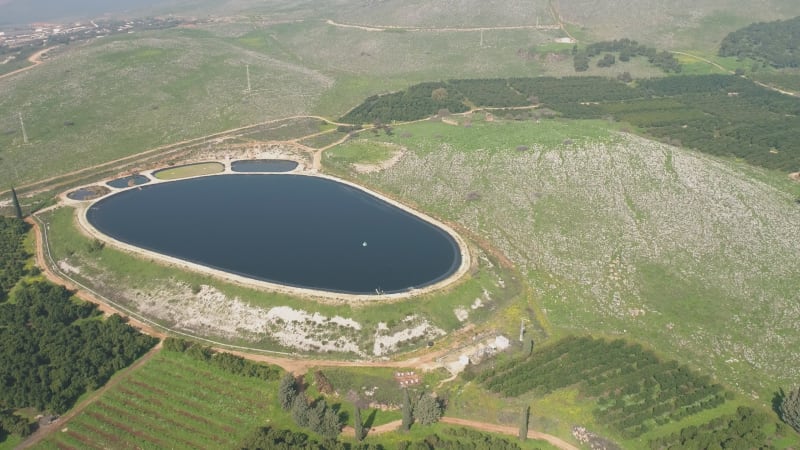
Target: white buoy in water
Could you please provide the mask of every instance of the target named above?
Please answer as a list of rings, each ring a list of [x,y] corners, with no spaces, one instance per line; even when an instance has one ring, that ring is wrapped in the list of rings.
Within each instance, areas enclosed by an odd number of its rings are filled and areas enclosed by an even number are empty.
[[[367,245],[368,245],[366,241],[365,240],[362,244],[362,247],[367,247]]]

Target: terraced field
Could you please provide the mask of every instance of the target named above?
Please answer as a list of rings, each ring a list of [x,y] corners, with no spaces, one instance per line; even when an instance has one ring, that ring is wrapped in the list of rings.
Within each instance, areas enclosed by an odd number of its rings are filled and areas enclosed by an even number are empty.
[[[278,382],[269,382],[229,374],[181,354],[164,350],[128,379],[108,391],[96,402],[41,444],[39,448],[232,448],[258,426],[268,423],[284,425],[290,421],[278,407],[274,397]]]

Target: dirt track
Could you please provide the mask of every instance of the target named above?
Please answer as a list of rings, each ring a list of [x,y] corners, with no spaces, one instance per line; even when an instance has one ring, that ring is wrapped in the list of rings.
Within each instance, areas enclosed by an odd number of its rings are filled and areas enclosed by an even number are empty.
[[[6,78],[20,73],[31,69],[43,63],[41,59],[42,55],[55,47],[48,47],[37,52],[31,55],[28,60],[32,65],[24,67],[2,75],[0,75],[0,79]]]
[[[444,423],[468,427],[483,431],[492,432],[513,436],[517,436],[519,432],[519,428],[462,419],[449,417],[443,417],[440,422]],[[529,430],[527,436],[530,439],[544,440],[557,447],[566,450],[579,450],[578,448],[559,438],[548,434]]]
[[[517,437],[519,432],[518,428],[489,423],[449,417],[442,417],[441,423],[466,427],[482,431],[507,435]],[[546,441],[554,446],[564,450],[579,450],[577,447],[555,436],[544,433],[529,430],[527,436],[530,439],[542,440]],[[401,426],[402,420],[396,420],[391,422],[371,428],[368,432],[369,435],[380,434],[395,431]],[[346,427],[343,431],[344,435],[352,437],[356,431],[351,427]]]
[[[56,284],[62,285],[74,292],[76,296],[84,300],[95,304],[104,314],[109,315],[117,314],[127,319],[128,323],[148,335],[162,339],[168,336],[164,332],[121,311],[89,292],[83,290],[78,286],[54,273],[47,262],[45,255],[44,242],[44,236],[38,222],[28,217],[25,221],[32,225],[36,238],[36,264],[41,270],[46,279]]]

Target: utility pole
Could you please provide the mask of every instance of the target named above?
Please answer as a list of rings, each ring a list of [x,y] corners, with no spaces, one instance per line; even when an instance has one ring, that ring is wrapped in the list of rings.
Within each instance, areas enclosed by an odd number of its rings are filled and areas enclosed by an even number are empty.
[[[246,66],[247,84],[247,92],[250,93],[251,91],[251,84],[249,68],[249,64],[247,65]]]
[[[24,144],[28,144],[28,137],[25,128],[23,118],[21,112],[18,113],[18,114],[22,131]]]
[[[525,320],[524,318],[521,318],[521,324],[520,328],[519,341],[522,342],[524,337],[525,328],[524,324]]]

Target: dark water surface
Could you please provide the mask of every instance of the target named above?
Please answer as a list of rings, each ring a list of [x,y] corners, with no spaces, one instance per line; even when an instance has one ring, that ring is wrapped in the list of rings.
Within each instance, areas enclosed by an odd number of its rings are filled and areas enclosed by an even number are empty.
[[[157,252],[252,278],[289,285],[349,293],[374,294],[377,288],[386,293],[397,292],[434,283],[452,274],[461,263],[459,249],[452,237],[439,228],[356,188],[330,180],[299,175],[261,175],[248,174],[211,176],[145,186],[113,195],[92,206],[87,213],[88,220],[100,231],[121,241]]]
[[[67,194],[67,197],[73,200],[83,201],[97,198],[110,192],[110,190],[103,186],[91,186],[78,189]]]
[[[150,182],[149,178],[143,175],[135,175],[131,176],[119,178],[106,183],[112,187],[121,189],[123,188],[145,184]]]
[[[298,167],[298,162],[287,160],[240,160],[231,162],[231,170],[235,172],[288,172],[293,170]]]

